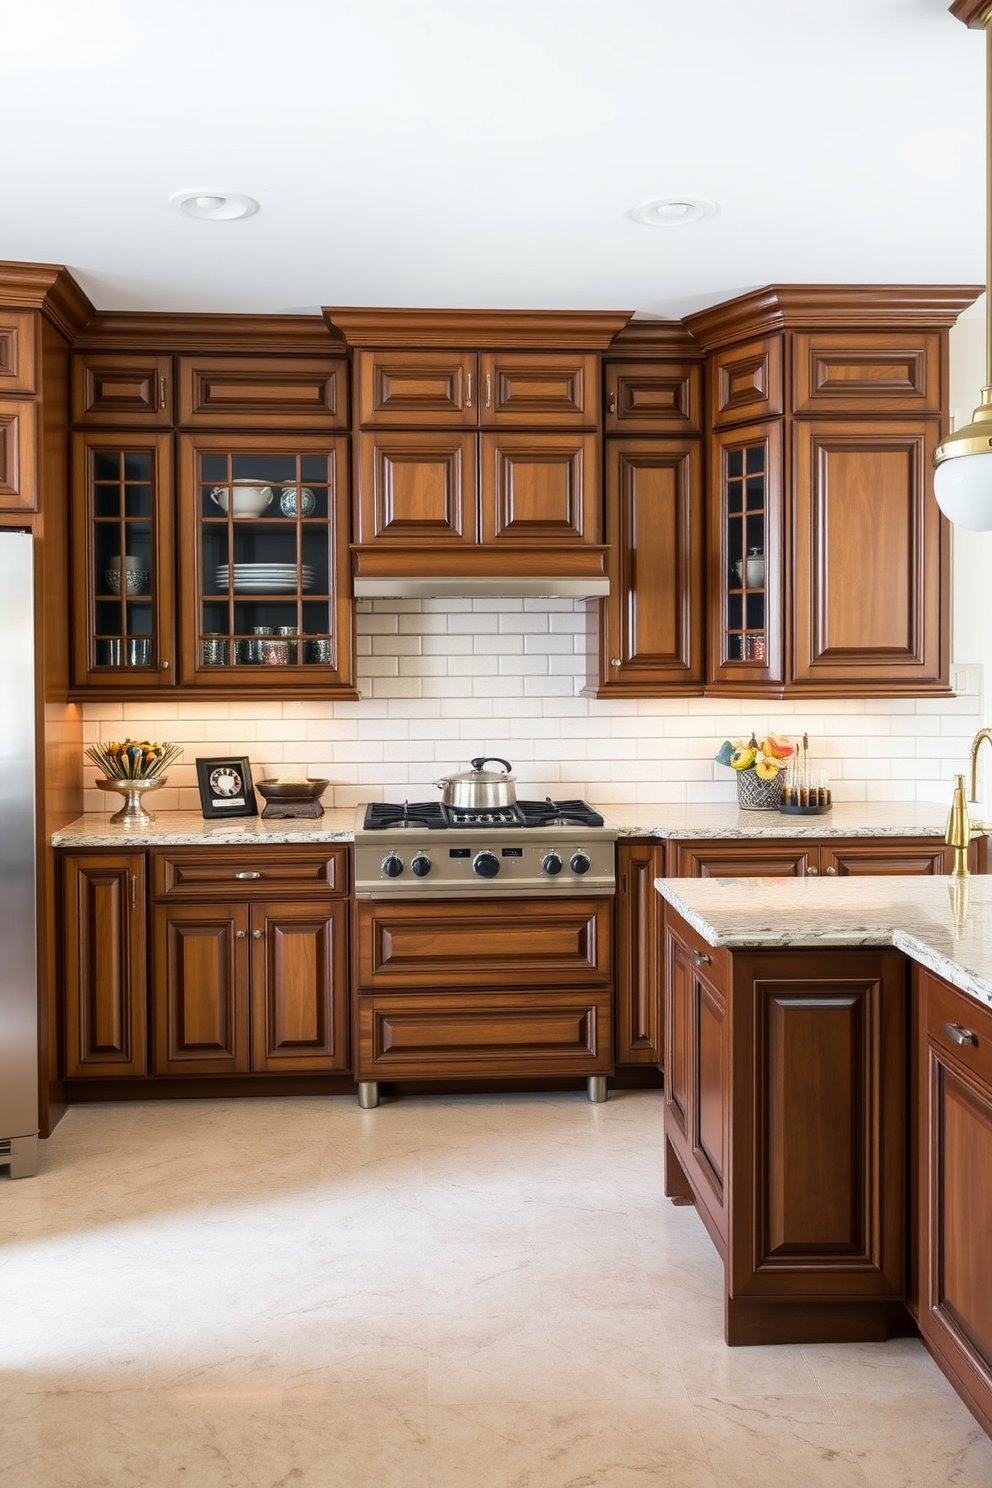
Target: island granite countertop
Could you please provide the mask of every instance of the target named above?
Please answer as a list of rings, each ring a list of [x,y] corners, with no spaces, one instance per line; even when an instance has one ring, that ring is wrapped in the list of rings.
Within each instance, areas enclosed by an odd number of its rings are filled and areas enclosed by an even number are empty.
[[[711,945],[737,949],[796,947],[891,945],[988,1006],[992,1007],[992,877],[906,876],[861,876],[832,878],[655,879],[656,888],[673,908]]]
[[[935,803],[886,802],[882,803],[838,803],[825,815],[803,817],[772,811],[745,811],[733,804],[707,805],[646,804],[635,806],[592,803],[620,838],[646,837],[677,840],[860,837],[944,837],[948,808]],[[248,844],[260,842],[297,844],[353,841],[357,813],[354,807],[325,809],[324,816],[316,822],[239,817],[231,820],[205,820],[195,811],[158,811],[155,822],[144,829],[111,824],[112,811],[85,813],[53,834],[51,845],[64,848],[100,848],[127,843],[136,847],[188,845],[210,842]]]

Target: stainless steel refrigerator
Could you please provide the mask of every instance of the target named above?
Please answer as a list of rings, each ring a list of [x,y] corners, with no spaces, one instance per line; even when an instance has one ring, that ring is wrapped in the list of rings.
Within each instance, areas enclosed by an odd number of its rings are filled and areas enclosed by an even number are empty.
[[[29,533],[0,530],[0,1165],[9,1164],[10,1177],[30,1176],[38,1170],[38,1019],[35,884],[35,657],[33,539]]]

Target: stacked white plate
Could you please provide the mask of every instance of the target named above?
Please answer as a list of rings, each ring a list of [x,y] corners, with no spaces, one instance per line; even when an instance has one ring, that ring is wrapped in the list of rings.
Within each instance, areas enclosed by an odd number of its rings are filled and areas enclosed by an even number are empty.
[[[233,567],[233,587],[235,592],[263,594],[296,592],[297,586],[297,565],[292,563],[236,563]],[[216,571],[216,582],[218,590],[227,590],[229,580],[229,565],[219,565]],[[309,590],[315,586],[315,571],[313,566],[302,565],[302,589]]]

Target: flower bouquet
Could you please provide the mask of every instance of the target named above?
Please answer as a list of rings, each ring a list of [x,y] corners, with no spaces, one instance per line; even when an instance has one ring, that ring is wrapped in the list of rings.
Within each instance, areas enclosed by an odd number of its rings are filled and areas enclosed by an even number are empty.
[[[748,742],[725,740],[715,757],[718,763],[731,766],[737,773],[738,805],[746,809],[777,809],[781,802],[783,785],[783,772],[789,759],[795,754],[794,746],[782,737],[771,734],[759,742],[753,732]]]

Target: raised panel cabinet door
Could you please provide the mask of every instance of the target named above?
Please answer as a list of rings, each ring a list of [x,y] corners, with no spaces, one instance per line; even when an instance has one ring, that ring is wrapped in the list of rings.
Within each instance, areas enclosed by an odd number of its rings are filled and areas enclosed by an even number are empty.
[[[612,1072],[610,992],[556,990],[506,991],[490,984],[468,999],[458,993],[362,994],[358,1000],[356,1079],[473,1077],[480,1078],[522,1078],[589,1075]]]
[[[93,853],[62,858],[62,972],[65,995],[65,1077],[143,1076],[147,1070],[145,901],[145,862],[143,854]]]
[[[475,544],[478,536],[477,505],[477,436],[469,433],[447,432],[378,432],[358,435],[359,467],[356,542],[363,544],[446,546]]]
[[[666,1126],[673,1121],[686,1146],[690,1140],[690,1114],[692,1107],[692,1078],[693,1066],[691,1037],[692,1021],[693,970],[689,949],[677,934],[667,927],[665,934],[665,1038],[664,1051]]]
[[[138,695],[172,688],[178,680],[175,662],[175,572],[172,437],[169,433],[116,433],[98,430],[72,435],[71,551],[73,611],[71,629],[73,680],[75,688],[108,696]]]
[[[605,399],[604,430],[607,434],[662,433],[684,436],[702,432],[702,370],[699,364],[690,362],[657,363],[649,361],[608,362],[604,366]]]
[[[94,428],[170,428],[174,420],[172,357],[116,353],[77,353],[72,360],[72,418],[75,423]]]
[[[361,428],[396,428],[477,427],[479,420],[478,361],[475,352],[396,350],[358,350],[355,355],[355,373],[358,403],[358,422]]]
[[[0,398],[0,512],[23,513],[35,511],[37,506],[37,482],[36,411],[34,402],[27,398]]]
[[[33,393],[37,391],[37,342],[39,319],[37,313],[12,311],[4,307],[0,312],[0,393]]]
[[[598,472],[599,441],[595,435],[535,433],[482,434],[481,527],[483,543],[545,545],[597,544],[602,541]]]
[[[708,372],[712,428],[719,429],[781,414],[784,406],[783,381],[783,337],[773,336],[743,343],[710,353],[708,361]]]
[[[317,1071],[347,1068],[347,905],[299,906],[264,902],[251,907],[251,967],[252,1069],[256,1071]]]
[[[483,354],[480,359],[480,420],[483,427],[597,428],[599,421],[599,358],[593,354],[569,353],[525,353],[498,352]]]
[[[925,1003],[920,1112],[921,1210],[920,1246],[921,1274],[919,1324],[925,1340],[944,1371],[989,1432],[992,1428],[992,1274],[988,1265],[989,1239],[992,1230],[992,1019],[986,1009],[936,976],[920,974]]]
[[[232,356],[228,357],[184,357],[179,360],[179,425],[186,427],[291,430],[332,430],[348,428],[347,363],[336,359],[289,357]]]
[[[599,646],[590,646],[590,665],[598,671],[590,683],[605,695],[627,693],[638,696],[676,692],[699,693],[704,679],[703,608],[704,577],[702,455],[697,441],[613,440],[606,441],[606,541],[609,546],[610,595],[601,602]]]
[[[792,589],[793,685],[815,687],[846,695],[911,695],[924,690],[946,691],[949,665],[948,525],[932,497],[932,457],[940,426],[937,421],[795,422],[794,565]]]
[[[733,1298],[776,1297],[798,1301],[903,1298],[906,1282],[906,1089],[908,992],[904,957],[895,951],[820,950],[813,957],[807,952],[734,953],[733,1133],[735,1153],[749,1169],[746,1180],[734,1184],[732,1228],[734,1236],[730,1289]]]
[[[612,930],[613,926],[612,899],[570,899],[566,905],[547,900],[381,902],[362,900],[357,902],[358,986],[364,990],[452,988],[488,990],[495,985],[513,988],[538,984],[551,987],[611,986],[613,978]]]
[[[804,876],[811,874],[815,876],[819,866],[816,845],[808,843],[737,841],[714,841],[697,843],[674,843],[672,874],[677,877],[725,878],[741,876],[750,877]]]
[[[189,905],[155,906],[152,912],[152,975],[153,1073],[157,1075],[184,1075],[244,1073],[250,1069],[249,1010],[249,912],[247,904]]]
[[[784,589],[785,513],[782,455],[783,429],[779,419],[741,429],[722,431],[711,437],[709,478],[707,579],[709,646],[708,682],[718,690],[740,696],[781,695],[785,677]]]
[[[940,385],[941,339],[938,332],[867,333],[861,336],[851,333],[817,332],[795,334],[792,339],[793,371],[793,412],[811,414],[874,412],[893,414],[940,414]]]
[[[821,872],[827,876],[876,875],[942,875],[950,872],[953,865],[953,849],[949,848],[939,839],[933,840],[876,839],[872,841],[822,842],[819,851]]]
[[[661,1064],[663,1059],[664,997],[662,974],[663,901],[654,886],[654,879],[664,875],[664,843],[621,843],[618,848],[616,1003],[617,1009],[617,1064]]]

